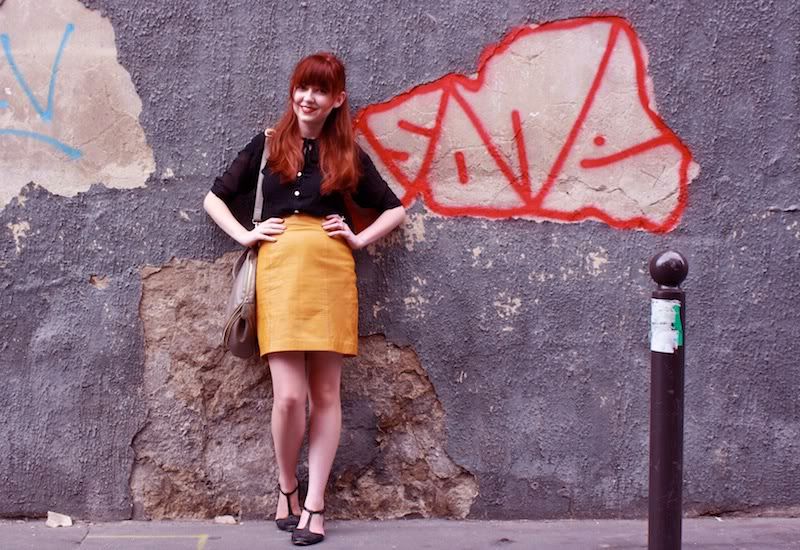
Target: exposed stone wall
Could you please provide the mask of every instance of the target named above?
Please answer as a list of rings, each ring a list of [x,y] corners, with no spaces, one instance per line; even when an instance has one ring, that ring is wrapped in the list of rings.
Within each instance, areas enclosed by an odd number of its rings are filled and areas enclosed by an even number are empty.
[[[172,262],[160,268],[144,268],[141,313],[144,327],[145,355],[143,398],[148,411],[147,422],[132,442],[136,455],[131,482],[135,517],[149,518],[208,517],[221,514],[232,514],[250,518],[265,518],[274,512],[277,476],[269,422],[272,399],[268,368],[261,360],[242,361],[224,354],[220,346],[221,316],[213,314],[224,309],[226,296],[217,290],[227,286],[236,252],[211,263],[196,261]],[[409,516],[466,517],[478,490],[475,478],[452,461],[445,452],[444,410],[413,350],[396,347],[377,335],[362,339],[359,359],[348,361],[343,376],[344,427],[341,447],[330,482],[332,490],[328,503],[332,517],[389,518]]]

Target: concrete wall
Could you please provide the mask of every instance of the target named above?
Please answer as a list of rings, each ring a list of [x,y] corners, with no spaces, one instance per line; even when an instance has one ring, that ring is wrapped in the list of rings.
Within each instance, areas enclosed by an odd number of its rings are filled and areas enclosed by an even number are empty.
[[[268,423],[271,391],[265,366],[224,356],[218,344],[218,313],[235,245],[213,225],[199,207],[203,194],[240,147],[283,110],[288,73],[301,55],[328,48],[345,58],[360,140],[411,211],[406,227],[358,255],[362,357],[349,363],[344,389],[345,429],[327,500],[338,517],[428,516],[521,518],[642,516],[646,513],[650,255],[671,246],[688,256],[685,501],[688,513],[787,511],[798,506],[800,417],[798,279],[800,248],[798,42],[800,11],[790,2],[643,3],[639,2],[439,3],[303,2],[284,5],[249,2],[6,0],[0,3],[0,161],[1,291],[0,516],[37,516],[53,509],[90,519],[267,514],[273,505],[274,469]]]

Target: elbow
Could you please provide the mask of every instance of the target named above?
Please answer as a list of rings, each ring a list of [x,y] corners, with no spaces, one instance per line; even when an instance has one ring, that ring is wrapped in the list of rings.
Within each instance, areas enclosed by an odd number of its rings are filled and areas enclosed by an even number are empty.
[[[213,198],[211,198],[216,196],[211,192],[209,191],[205,196],[203,200],[203,208],[206,212],[206,213],[210,215],[211,213],[210,209],[212,208],[211,203],[212,205]]]

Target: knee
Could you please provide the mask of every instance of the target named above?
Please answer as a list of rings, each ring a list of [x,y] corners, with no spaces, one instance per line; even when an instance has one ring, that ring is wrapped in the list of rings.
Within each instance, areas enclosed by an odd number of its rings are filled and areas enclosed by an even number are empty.
[[[302,411],[304,412],[305,404],[305,395],[301,393],[287,393],[274,396],[273,410],[279,414],[288,416],[298,414]]]
[[[316,408],[327,408],[340,406],[340,390],[338,385],[331,384],[329,385],[319,385],[311,389],[310,394],[310,401],[312,406]]]

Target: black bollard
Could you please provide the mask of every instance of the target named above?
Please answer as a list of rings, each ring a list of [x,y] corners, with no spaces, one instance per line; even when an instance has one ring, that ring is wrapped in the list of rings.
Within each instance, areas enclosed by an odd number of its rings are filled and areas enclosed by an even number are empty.
[[[688,262],[684,256],[674,251],[665,251],[653,257],[649,264],[650,274],[659,287],[652,293],[650,335],[651,357],[649,498],[648,550],[676,550],[681,549],[682,507],[683,414],[684,410],[684,352],[685,296],[680,287],[688,272]]]

